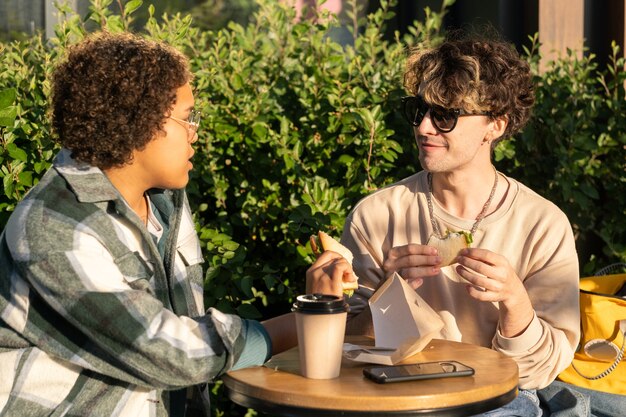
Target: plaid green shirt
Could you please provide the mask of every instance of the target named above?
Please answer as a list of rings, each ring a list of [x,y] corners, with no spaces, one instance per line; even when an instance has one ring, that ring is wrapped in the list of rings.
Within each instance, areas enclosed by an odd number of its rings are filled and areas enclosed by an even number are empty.
[[[185,393],[177,390],[203,384],[241,362],[251,365],[261,365],[271,348],[258,322],[248,321],[210,309],[205,315],[202,294],[203,279],[199,244],[184,191],[153,190],[149,194],[153,209],[160,219],[166,232],[160,246],[99,168],[76,164],[64,149],[57,157],[53,166],[14,211],[0,239],[0,416],[153,416],[182,415]],[[246,354],[250,340],[255,340],[257,352],[247,359]],[[200,403],[208,415],[208,396],[205,388]]]

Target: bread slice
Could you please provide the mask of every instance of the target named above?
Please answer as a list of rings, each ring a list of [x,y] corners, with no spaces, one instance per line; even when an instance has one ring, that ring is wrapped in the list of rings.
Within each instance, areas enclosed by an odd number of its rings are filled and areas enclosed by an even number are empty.
[[[446,236],[442,239],[432,234],[426,245],[437,248],[438,254],[442,259],[440,266],[446,266],[452,264],[460,251],[463,249],[468,247],[472,240],[470,235],[466,232],[448,232]]]

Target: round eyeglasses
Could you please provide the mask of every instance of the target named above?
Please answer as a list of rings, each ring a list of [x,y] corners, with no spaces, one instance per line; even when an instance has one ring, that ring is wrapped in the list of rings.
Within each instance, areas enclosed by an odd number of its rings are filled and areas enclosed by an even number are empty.
[[[403,109],[403,114],[406,120],[413,126],[419,126],[426,114],[430,111],[430,117],[434,126],[439,132],[444,133],[450,132],[455,128],[460,116],[481,115],[490,116],[491,112],[481,112],[473,113],[460,109],[446,109],[442,107],[428,104],[421,96],[407,96],[401,98]]]
[[[192,110],[189,114],[187,120],[180,119],[173,116],[169,116],[167,117],[179,123],[185,123],[187,130],[187,134],[188,134],[187,138],[189,143],[191,144],[197,141],[197,136],[196,134],[200,124],[201,116],[200,112],[196,110]]]

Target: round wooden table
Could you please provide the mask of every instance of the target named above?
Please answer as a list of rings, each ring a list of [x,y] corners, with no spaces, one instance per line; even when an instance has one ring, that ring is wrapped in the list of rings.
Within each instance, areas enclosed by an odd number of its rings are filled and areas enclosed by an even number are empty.
[[[275,356],[264,366],[228,372],[223,378],[230,399],[237,404],[274,415],[287,416],[445,416],[468,416],[498,408],[514,399],[517,395],[518,377],[518,366],[513,360],[491,349],[468,344],[434,339],[424,350],[407,359],[402,363],[412,363],[445,360],[457,360],[475,369],[475,374],[471,376],[382,384],[374,383],[363,376],[362,369],[370,364],[343,361],[339,378],[326,380],[307,379],[300,375],[297,347]],[[372,340],[347,338],[348,342],[356,344],[372,344]]]

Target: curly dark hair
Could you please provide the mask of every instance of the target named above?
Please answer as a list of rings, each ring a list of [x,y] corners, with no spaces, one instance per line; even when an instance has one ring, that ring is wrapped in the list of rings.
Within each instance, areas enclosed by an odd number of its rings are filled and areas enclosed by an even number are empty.
[[[502,137],[508,137],[519,131],[528,121],[535,98],[531,72],[528,63],[522,59],[512,45],[500,40],[475,38],[449,38],[436,48],[430,49],[414,49],[408,57],[404,80],[405,87],[412,95],[422,94],[427,102],[446,108],[457,108],[472,112],[489,112],[492,117],[505,117],[508,121],[507,127]]]
[[[74,159],[105,169],[124,165],[130,161],[134,150],[141,149],[162,130],[165,120],[176,100],[176,90],[192,79],[188,60],[183,54],[166,44],[148,40],[129,33],[113,34],[104,32],[91,36],[71,47],[65,60],[52,73],[52,125],[60,144],[70,150]]]

